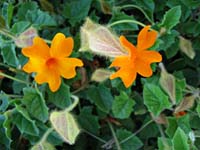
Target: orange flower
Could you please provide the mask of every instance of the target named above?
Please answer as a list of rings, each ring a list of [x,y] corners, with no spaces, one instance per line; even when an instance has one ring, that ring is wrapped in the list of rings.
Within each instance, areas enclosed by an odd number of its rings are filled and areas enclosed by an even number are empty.
[[[149,48],[154,44],[157,37],[157,32],[153,30],[149,31],[150,27],[151,26],[145,26],[140,32],[138,36],[137,42],[137,46],[136,47],[131,43],[123,36],[120,36],[120,42],[122,46],[126,49],[129,54],[129,55],[120,56],[116,57],[110,66],[111,67],[116,66],[114,67],[119,67],[119,70],[115,73],[110,76],[110,79],[113,79],[119,77],[121,78],[124,84],[128,89],[128,86],[129,88],[136,78],[137,73],[145,77],[150,77],[152,74],[152,70],[150,64],[154,62],[159,62],[162,60],[162,56],[157,52],[156,51],[152,51],[146,50]]]
[[[26,56],[30,58],[29,59],[28,63],[24,65],[23,70],[28,73],[36,72],[35,81],[39,84],[45,83],[46,82],[48,83],[50,88],[53,92],[57,91],[60,86],[61,82],[61,80],[60,76],[61,76],[67,79],[73,78],[76,74],[75,67],[78,66],[80,67],[84,65],[83,64],[81,60],[76,58],[69,58],[67,57],[71,54],[73,47],[73,39],[70,37],[66,38],[64,34],[60,33],[57,33],[53,39],[52,42],[51,47],[48,46],[43,39],[39,37],[35,37],[33,40],[33,45],[29,47],[26,47],[22,49],[22,53]]]

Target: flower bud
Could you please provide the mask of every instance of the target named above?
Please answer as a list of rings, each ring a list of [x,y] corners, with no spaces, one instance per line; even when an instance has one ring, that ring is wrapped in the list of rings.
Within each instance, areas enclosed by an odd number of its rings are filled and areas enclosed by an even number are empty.
[[[81,33],[81,49],[80,47],[79,51],[90,51],[95,54],[98,54],[103,56],[114,57],[123,55],[127,55],[127,53],[125,49],[121,46],[119,40],[107,27],[94,23],[88,18],[87,18],[85,23],[81,28],[80,35]]]

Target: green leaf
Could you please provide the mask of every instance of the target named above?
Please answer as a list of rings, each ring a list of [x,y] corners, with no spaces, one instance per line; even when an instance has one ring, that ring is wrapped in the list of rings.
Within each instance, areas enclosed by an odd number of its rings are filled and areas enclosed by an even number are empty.
[[[93,115],[92,112],[92,108],[90,107],[83,107],[78,117],[78,121],[80,125],[83,129],[84,130],[88,131],[95,134],[98,134],[100,126],[98,120],[98,116]]]
[[[63,109],[71,105],[72,104],[70,96],[71,96],[70,89],[71,88],[67,85],[63,83],[62,83],[59,90],[53,93],[49,90],[48,91],[48,100],[54,104],[58,107],[62,109]]]
[[[13,16],[13,12],[14,8],[12,4],[10,3],[4,3],[2,9],[2,13],[5,19],[7,26],[10,27],[11,21]]]
[[[133,105],[134,107],[135,102],[130,98],[129,97],[126,93],[122,91],[119,96],[115,96],[115,97],[112,107],[112,111],[114,115],[114,117],[122,119],[128,118],[133,110]]]
[[[109,22],[109,24],[110,24],[117,21],[124,20],[135,20],[133,16],[126,15],[125,13],[121,12],[116,10],[116,11],[113,12],[112,17]],[[118,31],[125,30],[138,30],[138,26],[137,24],[129,23],[122,23],[124,24],[119,24],[112,27],[114,29]]]
[[[113,98],[112,94],[111,94],[110,90],[103,85],[102,84],[97,87],[92,86],[86,91],[87,95],[87,99],[89,99],[92,103],[96,103],[95,104],[98,108],[104,112],[108,113],[112,106]]]
[[[7,116],[3,115],[0,114],[0,140],[1,138],[0,142],[0,146],[3,150],[4,148],[6,149],[10,149],[10,145],[12,140],[11,139],[10,131],[11,131],[8,121],[8,120]]]
[[[199,102],[196,108],[196,112],[197,111],[199,118],[200,116],[200,104]]]
[[[172,144],[171,140],[167,138],[159,137],[158,140],[158,146],[159,150],[174,150],[172,148]]]
[[[30,114],[34,117],[43,122],[46,122],[48,119],[48,108],[45,103],[45,101],[41,93],[40,94],[38,90],[37,92],[34,88],[24,88],[23,90],[24,96],[22,100],[22,103],[25,104],[26,107]]]
[[[136,136],[131,137],[131,138],[126,141],[122,143],[120,143],[121,142],[127,138],[131,136],[132,136],[133,132],[132,134],[131,132],[124,129],[118,129],[116,133],[117,139],[118,137],[119,142],[122,149],[123,150],[131,150],[129,149],[135,150],[140,149],[143,145],[142,141]]]
[[[26,85],[26,84],[15,81],[14,80],[12,86],[14,93],[18,94],[22,94],[21,93],[24,87],[25,89]],[[27,73],[21,72],[17,72],[17,73],[14,77],[18,79],[21,79],[23,81],[27,81],[28,82],[29,75],[28,77]]]
[[[30,22],[26,21],[21,21],[14,23],[11,29],[11,32],[15,34],[19,34],[26,30],[30,25]]]
[[[188,138],[182,129],[178,127],[176,131],[172,140],[173,144],[173,146],[174,150],[189,150],[190,148],[189,149],[189,144],[187,143],[188,139]]]
[[[39,28],[41,28],[47,26],[56,26],[57,24],[53,17],[51,16],[46,12],[40,11],[42,10],[36,9],[38,10],[28,11],[26,15],[27,20],[33,24],[35,26]]]
[[[3,44],[1,47],[1,55],[3,56],[3,60],[5,64],[6,63],[11,66],[18,67],[19,63],[17,56],[16,57],[15,45],[10,43],[11,44]]]
[[[181,15],[181,7],[179,6],[175,6],[177,7],[174,7],[167,11],[165,14],[161,24],[160,23],[160,27],[164,27],[165,29],[170,30],[179,23],[179,22]]]
[[[5,112],[9,105],[9,98],[6,94],[2,92],[1,94],[0,92],[0,112]]]
[[[185,133],[189,133],[191,130],[190,124],[190,120],[189,115],[187,115],[177,118],[173,117],[169,117],[167,118],[168,124],[166,130],[167,135],[171,138],[173,137],[175,132],[178,127],[179,127],[183,130],[184,130]]]
[[[65,17],[65,18],[69,19],[70,24],[73,26],[74,26],[76,22],[77,23],[84,19],[88,14],[92,0],[70,0],[72,1],[67,1],[64,6],[63,14]]]
[[[168,97],[159,87],[153,84],[145,84],[144,86],[143,95],[144,99],[144,103],[147,107],[150,112],[151,112],[156,116],[158,116],[163,110],[171,107],[171,103],[169,102]]]
[[[76,138],[78,135],[80,131],[80,130],[75,120],[74,116],[67,111],[66,110],[64,111],[55,111],[51,113],[50,118],[51,123],[53,127],[59,134],[63,139],[66,142],[71,145],[75,143]]]
[[[35,124],[35,121],[32,120],[28,114],[28,112],[22,107],[18,105],[16,105],[16,108],[17,112],[15,112],[12,116],[12,120],[13,122],[18,128],[22,134],[25,133],[30,135],[37,136],[39,134],[39,130]]]
[[[26,15],[28,11],[32,11],[38,9],[38,7],[37,2],[33,1],[29,1],[31,2],[25,2],[21,3],[20,7],[18,9],[17,15],[18,19],[24,21],[22,20],[26,20]]]

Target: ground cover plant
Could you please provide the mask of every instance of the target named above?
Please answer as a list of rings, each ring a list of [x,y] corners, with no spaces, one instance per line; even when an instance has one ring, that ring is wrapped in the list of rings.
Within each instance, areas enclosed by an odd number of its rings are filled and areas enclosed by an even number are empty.
[[[200,150],[200,22],[200,0],[194,0],[70,0],[0,0],[0,112],[0,150],[25,150],[29,149],[36,150],[53,150],[57,149],[84,150],[113,149],[122,150]]]

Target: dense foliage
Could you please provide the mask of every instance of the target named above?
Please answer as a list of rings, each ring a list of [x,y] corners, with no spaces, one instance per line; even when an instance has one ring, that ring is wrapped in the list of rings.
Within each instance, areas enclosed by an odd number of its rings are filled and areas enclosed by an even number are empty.
[[[152,150],[196,150],[200,149],[200,33],[200,0],[194,0],[80,0],[0,0],[0,112],[0,150],[10,149],[23,150],[29,149],[38,150],[70,149],[75,150],[93,150],[102,149],[135,150],[139,149]],[[148,25],[158,33],[156,43],[149,49],[158,51],[162,56],[162,63],[152,63],[153,75],[147,78],[138,75],[132,86],[126,88],[120,78],[110,80],[109,75],[117,70],[109,67],[113,60],[107,53],[99,55],[88,50],[81,51],[84,39],[81,35],[81,30],[88,17],[95,23],[112,33],[106,40],[113,36],[119,38],[122,34],[132,43],[136,44],[137,37],[143,26]],[[59,32],[74,39],[74,48],[70,57],[78,58],[83,61],[84,66],[76,69],[77,75],[71,79],[63,79],[60,88],[53,93],[47,84],[37,84],[34,79],[35,73],[29,74],[22,69],[29,59],[22,54],[22,48],[32,43],[32,38],[38,35],[50,45],[52,38]],[[99,40],[95,36],[94,40]]]

